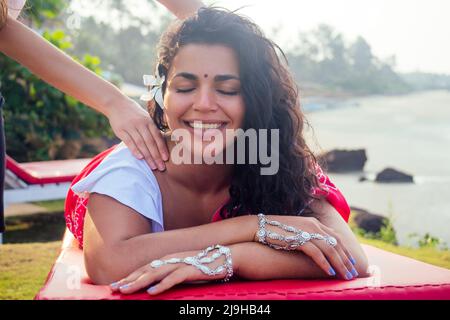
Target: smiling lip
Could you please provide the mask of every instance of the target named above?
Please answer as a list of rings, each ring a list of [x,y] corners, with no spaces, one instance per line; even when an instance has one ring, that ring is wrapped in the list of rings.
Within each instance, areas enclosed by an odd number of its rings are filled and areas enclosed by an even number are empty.
[[[193,129],[200,129],[204,130],[211,129],[220,129],[226,126],[227,122],[220,121],[214,120],[184,120],[183,122],[189,127]]]

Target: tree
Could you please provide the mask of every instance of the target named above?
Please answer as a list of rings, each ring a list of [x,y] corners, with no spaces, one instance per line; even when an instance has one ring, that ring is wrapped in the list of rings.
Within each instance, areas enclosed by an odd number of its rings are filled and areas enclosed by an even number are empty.
[[[19,161],[31,161],[70,158],[79,156],[83,148],[82,139],[96,137],[112,137],[113,135],[107,118],[40,80],[27,69],[4,55],[0,55],[0,82],[1,90],[8,101],[4,110],[6,142],[7,153]],[[48,1],[56,6],[45,9],[37,0],[33,5],[26,8],[25,16],[33,16],[36,24],[43,25],[45,17],[58,17],[61,1]],[[64,32],[60,30],[44,31],[43,36],[57,47],[63,50],[69,49],[72,45]],[[78,60],[84,65],[98,74],[101,74],[100,58],[85,54]],[[92,150],[91,156],[99,151]]]

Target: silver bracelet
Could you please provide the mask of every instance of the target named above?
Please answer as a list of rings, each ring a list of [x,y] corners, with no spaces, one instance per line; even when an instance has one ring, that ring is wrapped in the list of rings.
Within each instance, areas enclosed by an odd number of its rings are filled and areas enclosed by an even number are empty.
[[[181,259],[182,258],[173,258],[166,260],[155,260],[150,263],[151,268],[158,268],[162,266],[167,264],[171,264],[184,263],[188,265],[191,265],[198,269],[205,274],[209,276],[215,276],[221,274],[225,271],[225,276],[223,280],[225,282],[229,281],[233,275],[233,271],[231,251],[229,248],[221,245],[214,245],[216,246],[211,246],[201,251],[198,255]],[[225,260],[223,264],[218,266],[214,270],[205,265],[213,262],[218,259],[221,255],[225,256]],[[218,250],[209,257],[207,257],[208,253],[214,250]]]
[[[305,231],[299,230],[294,227],[283,224],[277,221],[269,221],[266,219],[264,214],[260,213],[258,216],[258,220],[259,228],[257,234],[259,242],[277,250],[294,250],[311,240],[317,239],[318,240],[325,240],[327,244],[333,247],[337,245],[337,241],[334,237],[328,236],[324,236],[318,233],[310,233]],[[284,236],[266,229],[266,224],[281,228],[282,230],[295,234],[292,236]],[[267,239],[277,240],[286,243],[286,245],[282,246],[270,243]]]

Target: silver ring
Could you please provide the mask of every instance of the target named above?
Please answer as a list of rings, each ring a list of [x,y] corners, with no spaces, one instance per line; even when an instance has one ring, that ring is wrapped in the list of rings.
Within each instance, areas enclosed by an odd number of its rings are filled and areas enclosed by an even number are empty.
[[[335,238],[331,236],[327,236],[326,239],[326,243],[331,246],[334,247],[337,245],[337,241],[336,238]]]
[[[324,240],[325,240],[325,237],[322,235],[318,233],[312,233],[311,235],[311,239]]]

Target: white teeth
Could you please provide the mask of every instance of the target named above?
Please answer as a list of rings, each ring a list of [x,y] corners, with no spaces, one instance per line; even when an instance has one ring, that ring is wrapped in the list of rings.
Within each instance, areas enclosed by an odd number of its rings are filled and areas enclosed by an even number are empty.
[[[194,122],[189,122],[189,125],[194,128],[203,129],[216,129],[222,126],[222,123],[203,123],[196,121]]]

